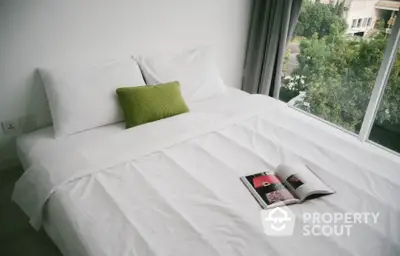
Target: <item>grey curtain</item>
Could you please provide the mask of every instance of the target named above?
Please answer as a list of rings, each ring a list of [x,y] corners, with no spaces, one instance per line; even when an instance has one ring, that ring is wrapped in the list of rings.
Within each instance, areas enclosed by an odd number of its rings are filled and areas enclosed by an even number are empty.
[[[269,95],[278,98],[279,94],[282,66],[287,44],[294,31],[300,12],[301,4],[302,0],[254,0],[252,18],[246,55],[243,80],[242,89],[250,93],[256,93]]]

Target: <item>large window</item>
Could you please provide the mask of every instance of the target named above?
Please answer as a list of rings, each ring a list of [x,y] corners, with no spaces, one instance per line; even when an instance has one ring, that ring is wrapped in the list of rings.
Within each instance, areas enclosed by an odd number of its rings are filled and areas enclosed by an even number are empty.
[[[398,11],[392,10],[374,10],[375,6],[371,0],[371,6],[362,5],[362,9],[356,9],[358,5],[346,5],[347,1],[338,1],[328,4],[312,1],[304,1],[295,34],[289,45],[285,59],[282,77],[282,87],[280,93],[280,99],[286,101],[289,105],[316,116],[356,135],[362,140],[369,140],[394,150],[400,153],[400,53],[398,53],[400,20],[396,22]],[[376,23],[374,27],[370,26],[373,18],[366,18],[361,28],[362,19],[345,19],[355,13],[376,13]],[[354,30],[355,25],[362,30]]]
[[[377,86],[375,91],[377,95],[375,100],[380,101],[380,104],[375,106],[375,104],[370,103],[370,110],[376,113],[374,121],[370,129],[368,120],[363,121],[365,122],[366,135],[370,130],[369,139],[372,141],[398,152],[400,152],[400,51],[395,53],[396,57],[392,59],[392,63],[387,65],[392,65],[392,69],[388,75],[386,86]]]

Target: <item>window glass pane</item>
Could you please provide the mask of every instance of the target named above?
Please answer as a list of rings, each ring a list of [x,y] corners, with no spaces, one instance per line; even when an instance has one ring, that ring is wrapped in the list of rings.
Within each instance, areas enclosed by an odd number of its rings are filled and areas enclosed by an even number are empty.
[[[386,87],[379,107],[377,113],[375,121],[371,131],[369,139],[373,141],[391,149],[395,151],[400,152],[400,51],[399,51],[396,58]]]
[[[368,26],[370,26],[372,22],[372,18],[368,18],[367,25]]]
[[[352,28],[356,27],[357,21],[357,19],[353,19],[352,24]]]
[[[363,21],[362,26],[365,27],[367,23],[367,18],[364,18]]]
[[[335,1],[331,3],[321,0],[320,2],[314,1],[303,1],[302,9],[294,36],[289,44],[284,63],[280,99],[293,106],[341,127],[355,133],[359,133],[361,126],[382,60],[387,41],[389,36],[387,28],[392,11],[375,9],[374,1],[361,1],[365,4],[356,4],[360,1]],[[354,18],[360,14],[367,16],[372,16],[371,22],[376,22],[376,26],[351,28],[356,19],[357,24],[363,20]]]
[[[358,19],[357,27],[360,27],[361,25],[362,19]]]

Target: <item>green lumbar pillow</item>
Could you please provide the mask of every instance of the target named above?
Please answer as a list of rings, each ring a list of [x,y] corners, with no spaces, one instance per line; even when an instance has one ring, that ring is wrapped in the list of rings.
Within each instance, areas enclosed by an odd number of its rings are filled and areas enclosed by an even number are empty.
[[[116,90],[119,100],[124,112],[126,121],[126,128],[130,128],[139,125],[184,113],[189,112],[189,110],[181,94],[179,82],[171,82],[162,84],[150,86],[131,87],[119,88]]]

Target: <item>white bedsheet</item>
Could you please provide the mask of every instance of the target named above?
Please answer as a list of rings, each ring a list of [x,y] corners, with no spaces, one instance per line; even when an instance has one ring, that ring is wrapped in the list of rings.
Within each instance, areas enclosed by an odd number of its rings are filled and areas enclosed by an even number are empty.
[[[399,161],[379,154],[344,135],[329,128],[275,100],[260,95],[252,96],[239,93],[234,96],[225,96],[212,99],[191,107],[192,113],[178,116],[127,130],[122,130],[98,137],[94,141],[82,139],[82,143],[57,151],[63,144],[51,143],[46,146],[31,146],[29,168],[16,186],[14,198],[29,216],[34,224],[40,224],[42,219],[47,231],[65,255],[282,255],[400,255],[400,209],[399,200],[400,178]],[[263,235],[258,205],[240,181],[239,176],[271,169],[280,163],[297,161],[306,163],[327,183],[336,190],[336,194],[324,197],[290,207],[300,221],[302,212],[379,212],[378,224],[360,224],[353,227],[350,237],[306,237],[301,234],[300,225],[296,225],[295,236],[279,238]]]
[[[118,123],[100,127],[74,134],[74,135],[57,138],[55,138],[53,127],[47,127],[19,137],[17,141],[17,147],[19,158],[25,170],[34,164],[34,163],[46,161],[50,158],[48,152],[57,152],[57,154],[61,155],[65,152],[76,150],[79,150],[104,139],[122,132],[125,130],[125,122]],[[189,102],[188,105],[192,112],[212,112],[214,108],[217,108],[219,104],[224,104],[224,102],[234,102],[248,95],[248,94],[240,90],[228,88],[226,92],[215,98],[212,98],[205,101],[193,102]]]

